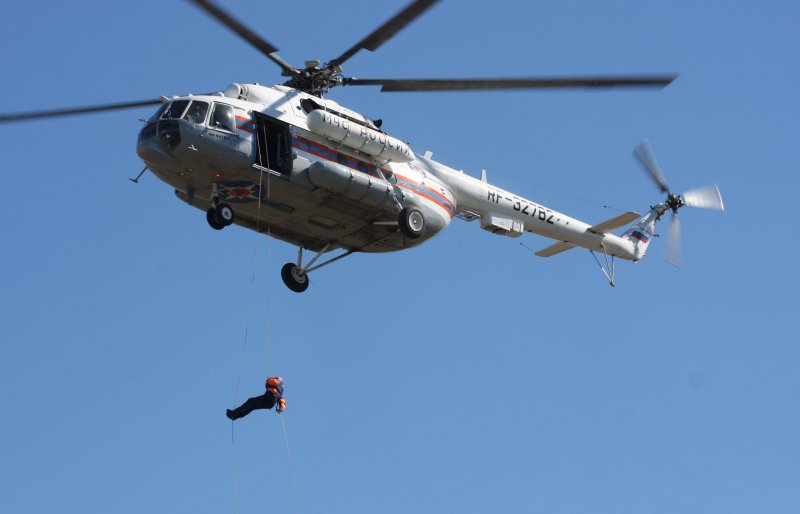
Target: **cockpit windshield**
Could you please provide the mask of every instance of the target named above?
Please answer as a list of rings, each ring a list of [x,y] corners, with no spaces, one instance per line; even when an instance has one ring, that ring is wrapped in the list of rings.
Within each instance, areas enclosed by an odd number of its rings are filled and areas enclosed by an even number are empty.
[[[163,104],[155,114],[151,117],[150,121],[155,121],[159,119],[185,119],[197,124],[204,124],[209,110],[209,103],[203,101],[178,100]]]
[[[187,107],[190,102],[189,100],[179,100],[171,103],[168,108],[163,114],[161,118],[164,119],[180,119],[185,111]]]
[[[154,121],[158,120],[169,106],[169,104],[167,103],[163,103],[156,112],[148,121]]]

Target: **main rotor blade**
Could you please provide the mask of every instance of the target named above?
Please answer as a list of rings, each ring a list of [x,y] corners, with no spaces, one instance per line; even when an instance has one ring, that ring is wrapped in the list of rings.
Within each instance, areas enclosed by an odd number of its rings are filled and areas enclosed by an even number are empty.
[[[669,189],[666,183],[663,175],[650,146],[648,141],[645,139],[640,142],[634,149],[634,154],[638,157],[657,185],[662,193],[669,193]]]
[[[684,203],[689,206],[724,211],[724,205],[718,187],[715,185],[710,185],[683,192]]]
[[[149,100],[99,105],[65,109],[61,109],[15,113],[9,114],[0,114],[0,123],[26,121],[67,116],[128,109],[137,107],[157,105],[163,102],[159,99],[154,100]]]
[[[667,242],[663,252],[663,256],[665,260],[677,267],[682,266],[681,249],[680,224],[678,216],[673,213],[671,219]]]
[[[338,57],[329,62],[326,67],[332,68],[340,65],[362,49],[374,51],[404,28],[439,0],[415,0],[400,12],[381,26]]]
[[[382,86],[381,92],[442,91],[450,91],[532,89],[579,88],[643,87],[655,87],[662,88],[669,84],[675,79],[677,75],[663,75],[665,76],[576,77],[524,78],[466,79],[347,79],[344,85],[378,85]]]
[[[260,36],[256,34],[214,3],[208,0],[188,0],[227,27],[282,68],[285,76],[294,76],[300,73],[299,71],[286,62],[275,53],[278,49],[273,45]]]

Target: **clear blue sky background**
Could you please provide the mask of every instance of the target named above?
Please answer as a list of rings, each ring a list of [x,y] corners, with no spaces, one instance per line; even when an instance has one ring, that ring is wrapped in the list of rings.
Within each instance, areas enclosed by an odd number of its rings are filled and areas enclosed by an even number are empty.
[[[648,260],[618,265],[618,286],[610,289],[588,252],[574,251],[546,260],[531,254],[551,242],[532,235],[507,240],[460,221],[418,249],[387,255],[356,255],[313,274],[307,294],[290,293],[277,278],[281,264],[295,259],[296,249],[237,228],[214,232],[202,213],[177,201],[170,188],[147,174],[138,186],[127,181],[143,167],[133,149],[146,109],[0,127],[4,180],[0,248],[0,511],[33,513],[292,512],[289,466],[278,415],[261,411],[235,424],[235,447],[224,410],[238,400],[261,391],[267,372],[286,376],[289,409],[283,417],[293,459],[297,512],[386,513],[790,513],[800,505],[800,401],[796,208],[799,193],[800,4],[794,1],[467,1],[445,0],[374,54],[362,51],[345,65],[349,76],[393,78],[679,72],[678,81],[661,91],[380,94],[376,88],[340,88],[330,97],[385,123],[386,131],[475,176],[486,167],[491,182],[591,223],[611,217],[620,209],[644,211],[661,197],[630,155],[635,143],[648,137],[674,190],[717,182],[727,203],[725,213],[683,209],[685,267],[674,269],[659,257],[664,238],[655,241]],[[231,82],[279,82],[278,68],[186,2],[29,2],[7,2],[0,23],[0,112],[142,99],[221,89]],[[220,0],[223,5],[280,48],[287,62],[332,59],[398,11],[406,2],[357,0],[345,3]]]

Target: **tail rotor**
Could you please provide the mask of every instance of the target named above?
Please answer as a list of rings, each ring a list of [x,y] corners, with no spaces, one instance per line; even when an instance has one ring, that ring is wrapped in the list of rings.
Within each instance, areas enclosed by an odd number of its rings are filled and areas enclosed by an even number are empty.
[[[660,167],[647,140],[643,140],[634,148],[634,153],[653,180],[661,192],[668,195],[665,203],[658,204],[652,207],[656,213],[656,222],[666,211],[671,211],[671,219],[668,236],[667,243],[664,249],[663,256],[667,261],[676,266],[681,266],[681,247],[680,224],[677,211],[684,206],[688,206],[722,211],[725,207],[717,185],[705,186],[689,190],[682,194],[675,194],[670,191]]]
[[[680,267],[682,264],[681,248],[680,225],[680,221],[676,213],[672,213],[667,241],[662,255],[665,260],[676,267]]]

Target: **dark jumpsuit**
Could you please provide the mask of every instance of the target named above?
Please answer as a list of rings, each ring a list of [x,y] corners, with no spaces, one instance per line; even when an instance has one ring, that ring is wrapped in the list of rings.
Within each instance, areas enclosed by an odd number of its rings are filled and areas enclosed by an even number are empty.
[[[254,410],[261,409],[271,409],[283,396],[284,389],[283,384],[275,386],[267,385],[266,392],[262,395],[250,398],[238,407],[232,410],[227,410],[226,414],[229,419],[234,420],[246,416]]]

